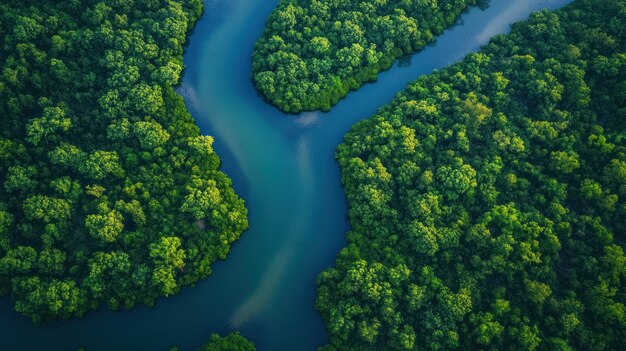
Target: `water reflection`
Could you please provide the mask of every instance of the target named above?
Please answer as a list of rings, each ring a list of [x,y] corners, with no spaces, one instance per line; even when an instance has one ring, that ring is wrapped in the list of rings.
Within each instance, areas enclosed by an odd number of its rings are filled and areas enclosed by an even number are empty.
[[[318,123],[320,119],[320,112],[316,111],[312,111],[314,112],[307,112],[303,113],[296,118],[294,119],[294,123],[301,127],[309,127]]]
[[[279,286],[287,268],[293,257],[296,252],[294,245],[284,245],[282,249],[278,252],[269,266],[267,271],[263,275],[262,283],[256,288],[251,296],[235,311],[230,319],[230,324],[233,329],[240,329],[242,325],[254,318],[267,304],[269,299],[275,295],[275,291]]]

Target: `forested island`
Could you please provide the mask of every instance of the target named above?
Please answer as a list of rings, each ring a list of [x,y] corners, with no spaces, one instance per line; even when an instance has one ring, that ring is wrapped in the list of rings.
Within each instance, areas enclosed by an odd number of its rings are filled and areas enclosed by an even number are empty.
[[[218,334],[212,334],[208,342],[202,345],[197,351],[256,351],[255,345],[249,341],[238,332],[234,332],[222,337]],[[174,347],[169,350],[172,351],[179,351],[179,347]]]
[[[295,113],[305,110],[323,109],[327,111],[351,90],[357,89],[367,82],[374,81],[380,71],[389,69],[397,59],[420,50],[435,40],[436,36],[455,23],[460,14],[472,6],[488,4],[488,0],[448,0],[444,1],[422,0],[407,0],[397,1],[387,0],[365,1],[333,0],[329,1],[311,0],[296,1],[290,0],[281,0],[268,19],[266,29],[256,44],[253,56],[253,80],[260,93],[271,103],[283,111]]]
[[[469,55],[463,62],[417,80],[376,115],[355,125],[336,152],[349,205],[349,246],[341,251],[334,267],[319,275],[317,304],[330,333],[330,343],[321,350],[621,350],[626,339],[626,259],[624,252],[626,205],[626,5],[623,0],[577,0],[562,10],[534,13],[529,20],[515,25],[511,34],[497,36],[479,53]]]
[[[140,302],[151,306],[158,297],[171,295],[209,275],[213,261],[225,258],[233,241],[247,228],[247,209],[234,192],[229,178],[218,170],[220,161],[212,148],[212,138],[200,134],[182,99],[172,88],[178,83],[183,65],[182,57],[186,36],[202,13],[202,0],[108,1],[27,1],[7,0],[0,4],[0,206],[0,295],[11,295],[17,311],[39,322],[82,315],[104,303],[111,309],[131,308]]]
[[[239,333],[235,332],[227,335],[224,338],[217,334],[212,334],[209,341],[198,349],[198,351],[255,351],[256,347],[249,341]]]

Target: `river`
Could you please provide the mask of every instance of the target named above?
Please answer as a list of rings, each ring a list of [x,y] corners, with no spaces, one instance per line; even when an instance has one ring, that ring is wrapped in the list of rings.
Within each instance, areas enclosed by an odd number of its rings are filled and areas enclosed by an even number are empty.
[[[8,298],[0,299],[0,350],[75,350],[84,346],[88,351],[109,350],[165,350],[177,344],[184,350],[195,350],[213,332],[226,333],[236,329],[255,342],[259,351],[313,350],[327,341],[328,336],[320,317],[314,308],[316,274],[333,264],[335,256],[345,244],[347,206],[334,153],[343,136],[356,121],[369,117],[417,77],[460,60],[469,52],[476,51],[494,35],[507,32],[511,23],[526,17],[534,10],[563,6],[568,0],[492,0],[488,10],[474,9],[462,16],[459,25],[445,32],[434,45],[380,75],[378,81],[351,93],[328,113],[309,112],[298,115],[285,115],[263,101],[250,82],[252,48],[277,0],[205,0],[205,13],[191,36],[185,56],[186,71],[179,89],[203,133],[215,136],[215,148],[222,160],[222,168],[233,180],[236,191],[244,198],[250,213],[250,228],[234,246],[227,260],[214,264],[211,276],[175,296],[158,300],[155,307],[139,306],[129,311],[114,312],[101,309],[82,318],[36,326],[28,319],[14,312]]]

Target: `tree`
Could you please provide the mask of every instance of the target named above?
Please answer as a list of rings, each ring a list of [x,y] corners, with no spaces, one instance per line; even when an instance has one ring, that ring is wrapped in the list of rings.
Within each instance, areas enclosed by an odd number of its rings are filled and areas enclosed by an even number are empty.
[[[181,269],[184,267],[185,251],[180,248],[181,244],[181,240],[177,237],[161,237],[157,242],[150,245],[150,256],[157,265],[169,266],[177,269]]]
[[[27,140],[37,146],[43,137],[48,143],[48,137],[59,131],[66,132],[72,127],[72,123],[70,119],[65,116],[65,111],[58,107],[45,107],[42,117],[33,119],[27,124],[26,128]]]
[[[210,215],[210,210],[217,206],[222,201],[220,191],[215,186],[215,182],[211,180],[206,180],[199,178],[193,178],[193,185],[187,188],[188,195],[186,196],[180,210],[184,213],[188,213],[192,215],[194,219],[199,220],[204,218]]]
[[[159,124],[155,122],[150,122],[138,121],[133,126],[133,131],[136,137],[137,137],[142,148],[147,149],[153,149],[160,146],[169,140],[170,134]]]
[[[95,238],[106,243],[116,242],[118,235],[124,230],[123,217],[117,210],[106,211],[105,209],[104,213],[98,214],[91,214],[86,217],[85,225],[90,234]]]
[[[551,167],[556,171],[561,172],[567,174],[572,173],[576,169],[580,167],[578,156],[575,152],[571,151],[567,152],[561,151],[555,151],[550,154]]]
[[[175,270],[182,270],[185,265],[184,260],[186,256],[184,250],[180,248],[181,242],[178,237],[161,237],[158,241],[150,245],[150,257],[154,263],[155,267],[152,278],[153,283],[160,288],[163,294],[167,296],[173,293],[177,288],[176,275]]]
[[[23,211],[27,218],[31,220],[39,220],[45,223],[50,223],[56,221],[61,221],[69,219],[71,215],[71,208],[69,203],[62,199],[49,197],[42,195],[36,195],[25,200],[23,204]]]
[[[330,41],[327,38],[323,37],[315,37],[310,40],[311,49],[313,50],[314,54],[315,53],[322,56],[326,54],[330,51],[331,47]]]
[[[86,157],[78,166],[78,170],[84,175],[94,180],[101,180],[110,175],[118,177],[123,177],[124,171],[119,162],[119,157],[116,151],[106,151],[98,150]]]
[[[31,166],[26,168],[22,166],[15,166],[10,168],[9,168],[4,187],[7,192],[18,191],[27,191],[32,190],[37,186],[37,182],[33,179],[37,171],[35,167]]]
[[[133,108],[136,113],[149,115],[154,114],[163,106],[162,90],[159,85],[151,86],[144,83],[141,83],[134,86],[131,90],[128,98],[131,108]]]

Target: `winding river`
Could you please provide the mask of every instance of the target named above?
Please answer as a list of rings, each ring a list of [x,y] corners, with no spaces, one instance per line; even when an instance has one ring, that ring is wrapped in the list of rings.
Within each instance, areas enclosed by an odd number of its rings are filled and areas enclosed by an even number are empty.
[[[212,276],[176,296],[159,300],[155,308],[140,306],[130,311],[113,312],[102,309],[83,318],[37,326],[28,319],[14,312],[7,297],[0,300],[0,350],[75,350],[84,346],[88,351],[107,350],[165,350],[177,344],[184,350],[194,350],[213,332],[224,333],[237,329],[255,342],[260,351],[313,350],[324,343],[328,337],[321,319],[314,308],[315,278],[319,272],[333,264],[335,255],[345,245],[346,205],[334,152],[342,137],[355,122],[371,115],[418,76],[458,61],[487,42],[494,35],[506,32],[512,22],[522,19],[535,10],[562,6],[569,0],[493,0],[486,11],[474,9],[463,16],[459,25],[444,33],[434,45],[381,75],[378,81],[351,93],[328,113],[310,112],[295,116],[283,114],[258,97],[249,78],[252,48],[277,0],[205,0],[205,14],[191,36],[185,59],[187,67],[180,90],[203,133],[215,136],[215,148],[223,161],[222,168],[233,180],[237,192],[245,198],[250,214],[250,228],[234,246],[228,260],[214,264]]]

